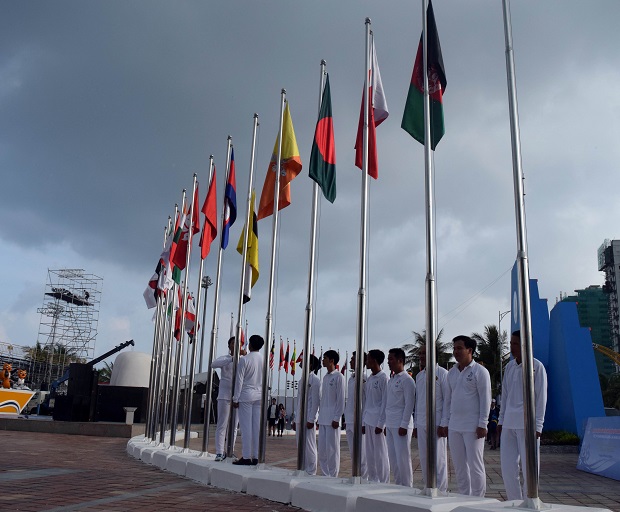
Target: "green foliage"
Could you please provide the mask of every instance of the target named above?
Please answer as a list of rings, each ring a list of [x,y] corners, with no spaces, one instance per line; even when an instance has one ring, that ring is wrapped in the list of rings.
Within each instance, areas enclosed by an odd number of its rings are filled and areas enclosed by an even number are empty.
[[[490,373],[493,396],[498,392],[501,385],[501,376],[502,372],[501,365],[507,351],[506,348],[507,335],[506,331],[502,332],[500,337],[498,329],[496,325],[486,325],[483,334],[476,333],[472,333],[471,338],[477,342],[477,348],[478,354],[477,361],[484,365]]]
[[[103,363],[104,367],[99,370],[98,378],[98,382],[101,383],[109,383],[110,381],[113,369],[114,363],[108,363],[104,361]]]
[[[541,435],[541,444],[546,445],[579,445],[580,441],[579,437],[575,434],[565,431],[543,431]]]
[[[605,407],[620,409],[620,374],[614,374],[605,379],[605,386],[603,386],[604,380],[603,382],[604,377],[600,374],[601,382],[602,396]]]
[[[418,362],[418,355],[420,348],[426,344],[426,331],[424,330],[420,333],[413,330],[414,339],[414,343],[410,344],[405,344],[401,347],[405,352],[406,356],[405,363],[406,370],[415,376],[420,370]],[[452,357],[452,350],[448,343],[441,341],[443,333],[443,328],[438,334],[436,340],[436,359],[438,364],[445,368]]]

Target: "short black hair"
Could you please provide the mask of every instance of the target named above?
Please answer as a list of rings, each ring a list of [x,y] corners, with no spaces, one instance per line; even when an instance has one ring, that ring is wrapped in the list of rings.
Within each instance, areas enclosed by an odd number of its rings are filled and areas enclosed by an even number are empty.
[[[465,347],[465,348],[472,349],[472,355],[476,352],[477,344],[475,340],[465,335],[459,335],[452,339],[453,342],[462,341]]]
[[[251,335],[249,339],[249,346],[253,351],[257,351],[261,349],[264,345],[264,339],[259,335]]]
[[[389,354],[391,354],[398,360],[404,363],[405,363],[406,357],[404,350],[401,348],[393,348],[389,350]]]
[[[334,362],[334,364],[338,364],[340,357],[338,353],[334,350],[326,350],[328,351],[324,352],[323,357],[326,357]]]
[[[521,335],[520,330],[521,329],[518,329],[511,333],[512,336],[516,336],[520,338]]]
[[[370,357],[374,360],[380,365],[384,362],[385,358],[385,354],[383,351],[376,349],[373,349],[369,350],[368,355]]]
[[[230,346],[231,342],[235,342],[236,338],[233,336],[228,339],[227,345]]]
[[[321,366],[321,364],[318,358],[314,354],[310,354],[309,359],[309,368],[311,372],[315,372],[315,373],[320,370]]]

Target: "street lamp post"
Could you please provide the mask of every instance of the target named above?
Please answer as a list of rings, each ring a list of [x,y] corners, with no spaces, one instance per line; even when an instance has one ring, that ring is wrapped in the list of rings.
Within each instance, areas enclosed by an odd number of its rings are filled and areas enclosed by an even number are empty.
[[[208,288],[213,284],[210,276],[204,276],[202,279],[201,287],[205,289],[204,295],[203,312],[203,324],[205,317],[206,313],[207,299]],[[202,330],[200,344],[199,370],[199,373],[202,373],[203,363],[203,355],[204,335],[205,329],[203,328]]]
[[[501,388],[503,380],[503,362],[502,343],[502,339],[501,322],[504,317],[511,312],[510,310],[503,312],[499,311],[498,330],[498,335],[500,343],[499,342],[500,348],[500,388],[502,392],[503,390]]]

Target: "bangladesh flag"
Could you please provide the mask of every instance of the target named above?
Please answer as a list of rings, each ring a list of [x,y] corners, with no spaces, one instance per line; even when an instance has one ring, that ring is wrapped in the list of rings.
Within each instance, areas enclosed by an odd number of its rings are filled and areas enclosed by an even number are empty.
[[[328,74],[322,96],[321,107],[318,120],[316,126],[314,139],[310,159],[309,176],[321,187],[324,197],[333,204],[336,197],[336,160],[333,123],[329,79]]]
[[[447,84],[439,39],[431,1],[429,1],[427,12],[427,27],[428,33],[427,46],[428,81],[429,87],[430,103],[431,149],[435,150],[437,144],[445,133],[443,111],[442,97]],[[402,121],[401,127],[420,143],[424,145],[424,108],[423,47],[422,35],[419,43]]]

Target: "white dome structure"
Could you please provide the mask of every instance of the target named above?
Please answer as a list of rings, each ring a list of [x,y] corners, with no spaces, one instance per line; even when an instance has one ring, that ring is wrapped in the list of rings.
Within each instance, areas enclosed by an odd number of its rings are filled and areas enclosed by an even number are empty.
[[[111,386],[134,387],[139,387],[148,388],[150,371],[151,355],[141,352],[123,352],[118,355],[114,362],[110,383]]]

